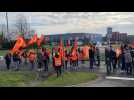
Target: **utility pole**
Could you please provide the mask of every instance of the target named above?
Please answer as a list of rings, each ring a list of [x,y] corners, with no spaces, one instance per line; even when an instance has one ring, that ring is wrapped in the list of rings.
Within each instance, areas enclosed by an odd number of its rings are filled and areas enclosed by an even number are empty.
[[[8,23],[8,13],[6,11],[6,18],[7,30],[7,36],[9,34],[9,30]]]

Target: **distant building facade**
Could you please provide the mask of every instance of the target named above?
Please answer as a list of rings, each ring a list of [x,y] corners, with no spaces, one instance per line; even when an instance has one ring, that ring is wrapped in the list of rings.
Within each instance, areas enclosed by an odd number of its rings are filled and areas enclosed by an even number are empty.
[[[112,35],[112,27],[108,27],[107,29],[106,40],[109,41],[111,39]]]
[[[113,32],[111,27],[108,27],[107,30],[106,39],[107,41],[111,40],[109,41],[113,43],[118,42],[124,42],[128,40],[127,37],[127,33]]]
[[[45,37],[49,37],[49,41],[54,42],[58,42],[60,39],[61,36],[63,41],[64,40],[65,43],[67,40],[74,41],[76,38],[79,42],[80,41],[84,42],[82,41],[87,40],[90,42],[95,42],[93,43],[102,42],[102,35],[101,34],[91,33],[64,33],[66,34],[61,34],[49,35],[45,35]]]
[[[128,42],[130,43],[134,43],[134,35],[128,35]]]
[[[108,27],[107,30],[107,34],[112,34],[112,27]]]

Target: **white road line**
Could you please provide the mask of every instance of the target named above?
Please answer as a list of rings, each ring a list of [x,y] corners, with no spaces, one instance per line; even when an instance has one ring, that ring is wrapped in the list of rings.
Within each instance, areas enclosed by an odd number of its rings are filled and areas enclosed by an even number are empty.
[[[116,77],[108,76],[104,78],[108,79],[112,79],[123,80],[134,80],[134,78],[122,77]]]

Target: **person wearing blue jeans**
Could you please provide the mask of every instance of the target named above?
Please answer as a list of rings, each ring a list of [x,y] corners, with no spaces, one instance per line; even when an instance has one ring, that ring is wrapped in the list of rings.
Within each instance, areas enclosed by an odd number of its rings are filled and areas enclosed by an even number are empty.
[[[18,54],[16,53],[14,54],[13,55],[13,60],[15,64],[15,67],[17,68],[15,68],[17,72],[19,70],[20,64],[20,58]]]
[[[18,71],[20,66],[20,65],[19,61],[16,61],[15,63],[16,67],[16,71]]]
[[[112,69],[111,63],[109,58],[106,58],[106,66],[107,74],[110,74]]]

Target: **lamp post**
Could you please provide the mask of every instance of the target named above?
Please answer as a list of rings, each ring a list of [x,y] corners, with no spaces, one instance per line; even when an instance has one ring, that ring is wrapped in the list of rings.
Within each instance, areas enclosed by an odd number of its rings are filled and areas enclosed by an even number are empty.
[[[8,22],[8,13],[6,11],[6,17],[7,29],[7,33],[9,33]]]
[[[9,30],[8,17],[8,13],[6,11],[6,19],[7,31],[7,35],[9,35]],[[9,37],[8,36],[9,42],[11,37],[10,36]]]

